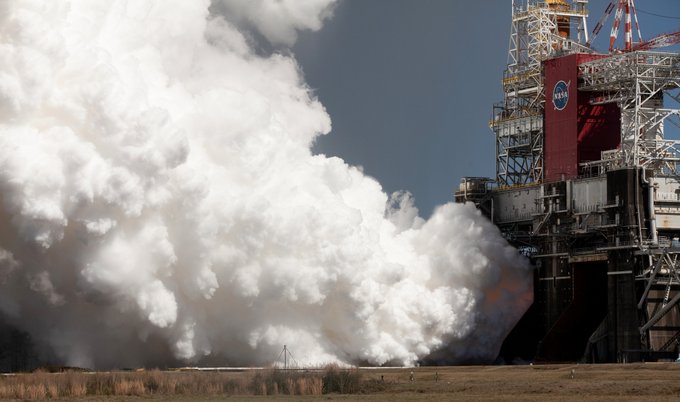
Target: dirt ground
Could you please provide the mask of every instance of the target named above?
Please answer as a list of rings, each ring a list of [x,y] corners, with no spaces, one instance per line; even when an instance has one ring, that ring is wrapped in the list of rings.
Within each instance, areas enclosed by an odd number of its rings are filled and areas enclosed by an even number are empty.
[[[427,400],[516,401],[520,400],[533,401],[627,401],[645,401],[680,400],[680,363],[641,363],[621,365],[551,365],[517,366],[456,367],[436,368],[430,367],[414,369],[414,381],[409,381],[410,371],[402,369],[393,371],[385,370],[368,371],[365,375],[377,378],[383,376],[388,385],[383,393],[372,394],[367,400]]]
[[[642,363],[621,365],[551,365],[519,366],[422,367],[411,369],[363,369],[364,380],[372,379],[385,384],[385,389],[359,395],[323,395],[320,399],[332,401],[445,401],[449,400],[462,401],[651,401],[680,400],[680,363]],[[292,398],[280,397],[275,400],[314,400],[315,398]],[[413,371],[413,382],[409,379]],[[264,400],[259,397],[251,400]]]

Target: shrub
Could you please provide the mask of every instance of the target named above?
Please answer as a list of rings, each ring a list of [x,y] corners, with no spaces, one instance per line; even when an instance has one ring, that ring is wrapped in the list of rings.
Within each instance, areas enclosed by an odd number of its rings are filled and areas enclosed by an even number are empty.
[[[336,365],[327,365],[324,371],[323,382],[323,393],[359,393],[361,386],[361,381],[362,375],[358,369],[341,369]]]

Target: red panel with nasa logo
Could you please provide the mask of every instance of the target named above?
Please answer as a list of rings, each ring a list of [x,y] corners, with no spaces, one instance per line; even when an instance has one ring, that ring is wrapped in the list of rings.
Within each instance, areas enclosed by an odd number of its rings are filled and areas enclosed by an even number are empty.
[[[548,60],[544,62],[545,107],[544,136],[544,181],[554,181],[572,178],[578,176],[577,104],[577,54]]]
[[[608,56],[604,55],[595,55],[577,54],[544,61],[545,85],[544,156],[544,180],[549,181],[569,179],[579,176],[579,163],[601,159],[601,151],[616,149],[620,141],[620,110],[616,104],[590,105],[590,99],[598,94],[577,91],[578,64]]]

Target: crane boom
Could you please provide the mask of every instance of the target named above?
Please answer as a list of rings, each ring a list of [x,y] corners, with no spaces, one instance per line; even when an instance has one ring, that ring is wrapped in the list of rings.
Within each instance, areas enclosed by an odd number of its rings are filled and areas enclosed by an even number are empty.
[[[618,36],[622,23],[621,22],[625,15],[625,20],[623,24],[624,29],[624,48],[620,51],[627,52],[638,50],[649,50],[672,45],[680,43],[680,30],[671,33],[663,34],[648,40],[644,41],[641,34],[634,2],[634,0],[611,0],[607,6],[604,13],[596,25],[591,36],[586,45],[590,46],[599,32],[600,32],[612,12],[616,9],[615,15],[610,35],[609,51],[610,53],[615,51],[614,45]],[[633,42],[633,23],[631,16],[634,18],[634,23],[638,38],[638,42]]]
[[[628,52],[633,50],[633,44],[632,25],[631,14],[634,15],[636,28],[638,36],[638,42],[642,42],[642,37],[640,31],[634,4],[634,0],[619,0],[617,10],[615,14],[615,17],[610,36],[610,41],[609,52],[614,52],[614,46],[620,28],[623,15],[625,12],[624,31],[624,51]]]
[[[645,40],[643,40],[638,21],[637,14],[635,8],[634,0],[630,0],[630,4],[635,23],[635,29],[636,27],[639,42],[643,42]]]
[[[675,44],[680,43],[680,30],[674,32],[660,35],[649,40],[638,44],[634,48],[634,50],[648,50],[663,47],[670,46]]]
[[[591,36],[587,42],[586,46],[590,47],[592,43],[599,33],[603,27],[611,13],[616,6],[614,1],[610,1],[605,11],[605,12],[595,26],[591,35]]]

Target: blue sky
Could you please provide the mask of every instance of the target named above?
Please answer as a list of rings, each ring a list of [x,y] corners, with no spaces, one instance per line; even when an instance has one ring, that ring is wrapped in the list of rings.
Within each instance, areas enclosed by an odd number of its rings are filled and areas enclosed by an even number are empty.
[[[453,191],[462,176],[495,176],[494,136],[488,126],[494,103],[502,100],[501,79],[506,64],[510,29],[511,2],[495,0],[474,1],[430,0],[341,0],[332,19],[318,32],[302,34],[293,50],[304,72],[306,79],[327,109],[333,121],[333,131],[317,141],[314,152],[339,156],[352,165],[363,166],[365,173],[378,179],[387,193],[405,189],[414,195],[421,215],[427,217],[435,206],[452,200]],[[680,29],[680,0],[650,0],[636,3],[643,39]],[[609,0],[590,0],[588,27],[591,32]],[[602,52],[607,50],[613,15],[593,45]],[[680,51],[677,45],[663,50]]]

